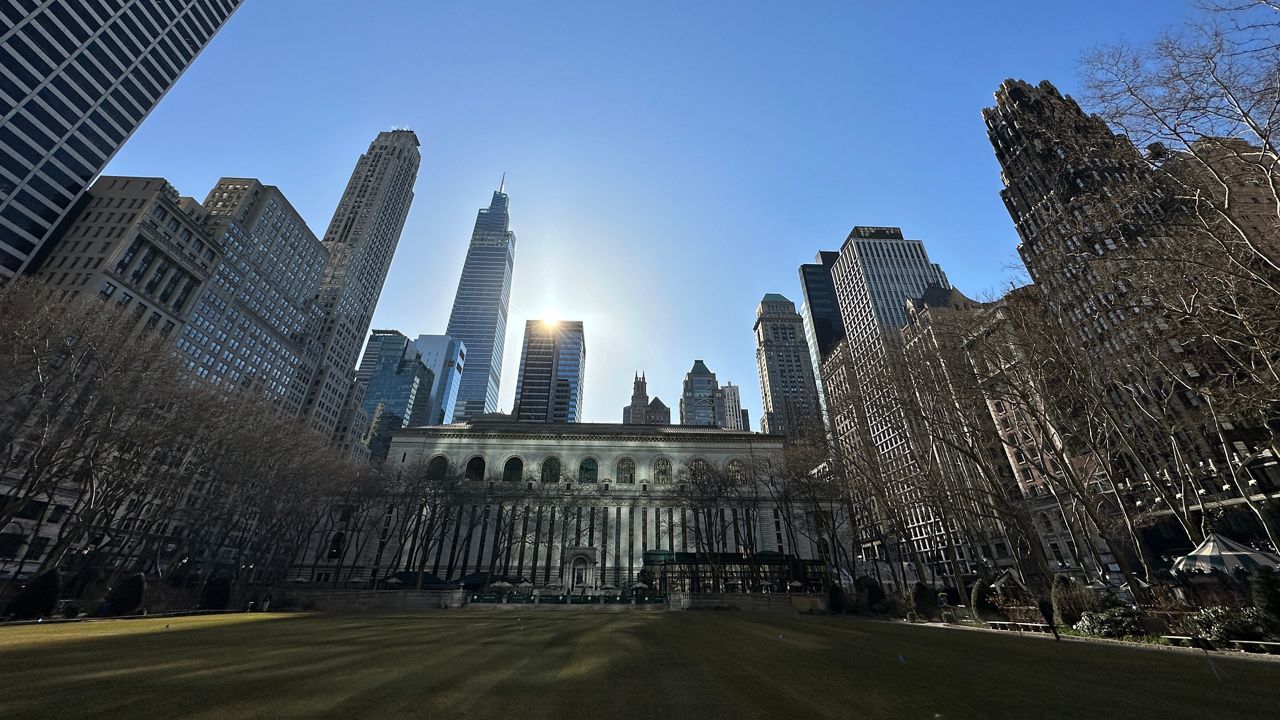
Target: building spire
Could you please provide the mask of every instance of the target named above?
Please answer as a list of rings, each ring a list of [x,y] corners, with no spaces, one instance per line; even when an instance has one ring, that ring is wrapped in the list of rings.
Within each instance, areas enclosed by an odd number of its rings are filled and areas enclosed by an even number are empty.
[[[504,171],[501,178],[500,182],[499,193],[503,193],[505,186],[505,171]]]

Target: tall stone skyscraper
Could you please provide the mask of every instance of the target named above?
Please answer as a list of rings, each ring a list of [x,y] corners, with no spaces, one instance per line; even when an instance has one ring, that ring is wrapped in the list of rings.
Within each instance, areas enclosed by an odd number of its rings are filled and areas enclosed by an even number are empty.
[[[37,267],[65,224],[78,214],[77,206],[90,184],[240,4],[242,0],[173,0],[169,2],[87,2],[80,0],[41,2],[0,1],[0,130],[0,281]]]
[[[805,337],[804,322],[796,311],[794,303],[780,294],[770,293],[763,297],[757,309],[757,317],[754,328],[757,346],[757,362],[760,379],[763,405],[762,429],[766,434],[798,434],[808,430],[819,409],[818,394],[810,349]]]
[[[579,321],[552,321],[530,320],[526,324],[513,413],[518,421],[572,423],[581,422],[582,403],[586,353],[583,323]]]
[[[680,424],[694,426],[716,426],[716,398],[719,388],[715,373],[710,370],[701,359],[697,359],[684,379],[680,404]]]
[[[413,189],[420,163],[419,140],[412,130],[381,131],[359,160],[322,241],[330,255],[317,297],[317,324],[312,333],[318,344],[318,358],[303,412],[314,429],[331,437],[335,446],[343,448],[365,430],[353,418],[363,400],[354,381],[355,367],[414,196]]]
[[[463,342],[469,353],[469,358],[463,369],[454,415],[454,422],[464,422],[472,416],[496,411],[501,377],[502,362],[515,250],[515,234],[509,229],[508,198],[501,183],[499,190],[494,193],[489,207],[479,210],[457,290],[446,334]]]
[[[875,456],[884,475],[875,479],[884,489],[875,497],[854,498],[871,516],[858,521],[861,543],[895,562],[906,557],[948,556],[960,538],[914,492],[917,469],[912,460],[902,398],[896,393],[888,357],[894,343],[901,343],[901,329],[906,325],[908,303],[924,296],[931,285],[944,290],[951,288],[941,268],[929,260],[922,241],[905,239],[899,227],[856,227],[849,233],[831,272],[846,338],[833,349],[830,373],[824,365],[828,409],[841,455],[848,457]]]

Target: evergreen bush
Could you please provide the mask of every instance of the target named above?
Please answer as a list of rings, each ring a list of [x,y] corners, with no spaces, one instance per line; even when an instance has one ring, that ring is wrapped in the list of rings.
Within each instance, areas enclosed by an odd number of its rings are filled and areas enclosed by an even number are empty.
[[[1080,621],[1073,625],[1074,629],[1088,636],[1108,638],[1117,638],[1144,636],[1146,633],[1139,610],[1128,607],[1118,607],[1100,611],[1085,611]]]
[[[230,602],[231,588],[230,579],[220,576],[209,579],[202,590],[200,604],[200,609],[209,610],[225,610]]]
[[[141,606],[146,588],[146,580],[142,573],[137,573],[120,579],[110,590],[106,599],[109,608],[108,614],[115,616],[123,616],[133,614]]]
[[[1280,622],[1280,575],[1271,567],[1262,567],[1255,571],[1250,583],[1253,602],[1258,609],[1268,614]]]
[[[855,581],[855,586],[860,594],[865,596],[865,601],[869,609],[874,612],[878,612],[882,610],[885,602],[886,596],[879,582],[875,579],[869,576],[864,575],[859,577]]]
[[[846,612],[849,608],[848,596],[845,590],[838,585],[834,584],[830,586],[829,593],[828,609],[830,613],[842,614]]]
[[[52,570],[31,579],[8,604],[4,614],[14,619],[35,619],[51,616],[56,606],[62,587],[61,578],[57,570]]]
[[[1280,625],[1275,618],[1257,608],[1240,609],[1217,606],[1202,609],[1190,618],[1190,622],[1196,634],[1216,643],[1226,643],[1232,640],[1260,640],[1280,634]]]
[[[996,591],[992,589],[988,583],[978,580],[971,591],[970,604],[975,619],[1005,621],[1009,619],[997,604],[991,599],[996,595]]]
[[[937,614],[936,599],[936,594],[921,582],[917,582],[913,588],[912,597],[913,609],[916,615],[922,618],[932,618]]]

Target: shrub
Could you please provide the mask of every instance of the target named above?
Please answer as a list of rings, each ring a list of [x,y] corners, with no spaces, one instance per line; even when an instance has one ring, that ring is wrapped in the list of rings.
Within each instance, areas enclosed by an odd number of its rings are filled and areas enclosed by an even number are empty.
[[[864,575],[856,578],[854,585],[858,592],[865,597],[865,601],[868,607],[875,611],[877,607],[882,606],[886,598],[885,594],[879,582],[872,577]]]
[[[1097,594],[1064,575],[1059,575],[1054,578],[1051,590],[1051,598],[1057,620],[1063,624],[1073,626],[1079,622],[1085,612],[1096,612],[1104,610],[1114,604],[1109,598]]]
[[[848,595],[844,589],[838,585],[834,584],[830,586],[828,608],[829,612],[834,613],[841,614],[847,611],[849,607]]]
[[[977,580],[971,592],[970,605],[974,619],[991,620],[1007,620],[1005,613],[991,599],[996,595],[996,591],[992,589],[988,583]]]
[[[110,590],[106,599],[109,608],[108,615],[121,616],[132,614],[138,609],[142,602],[146,587],[145,577],[140,573],[121,578]]]
[[[62,588],[61,578],[57,570],[52,570],[31,579],[9,603],[4,613],[14,619],[34,619],[51,616],[56,605]]]
[[[1257,608],[1236,609],[1218,606],[1202,609],[1190,618],[1190,622],[1196,633],[1216,643],[1225,643],[1232,640],[1261,640],[1269,636],[1275,635],[1279,629],[1274,618]]]
[[[1272,567],[1262,567],[1255,571],[1251,581],[1251,592],[1254,604],[1260,610],[1270,615],[1280,621],[1280,577]]]
[[[201,593],[200,609],[211,610],[225,610],[230,602],[231,588],[230,579],[223,577],[214,577],[207,581]]]
[[[913,588],[912,595],[912,600],[914,612],[921,618],[930,618],[936,615],[937,610],[936,605],[936,595],[926,586],[922,582],[917,582]]]
[[[1100,611],[1087,611],[1082,614],[1081,620],[1073,625],[1074,629],[1088,636],[1108,638],[1118,638],[1142,636],[1146,634],[1140,612],[1133,608],[1119,607]]]
[[[944,610],[941,615],[942,619],[944,623],[953,624],[956,622],[956,618],[954,614],[951,610]]]
[[[920,622],[920,618],[914,610],[909,610],[906,614],[905,618],[907,622],[915,623]]]

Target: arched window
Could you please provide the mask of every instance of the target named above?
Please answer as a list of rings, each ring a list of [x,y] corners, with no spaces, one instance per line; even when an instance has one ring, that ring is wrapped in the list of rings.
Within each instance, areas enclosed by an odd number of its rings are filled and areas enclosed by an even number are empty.
[[[688,468],[691,475],[694,479],[706,480],[710,475],[710,465],[704,460],[700,458],[695,458],[689,464]]]
[[[437,455],[430,460],[426,469],[426,478],[429,483],[438,483],[445,478],[448,468],[448,461],[443,455]]]
[[[654,465],[654,482],[658,484],[670,484],[671,480],[672,468],[671,461],[665,458],[661,458],[656,461]]]
[[[617,473],[617,482],[622,483],[634,484],[635,480],[635,475],[636,469],[634,461],[629,458],[624,458],[618,462]]]
[[[505,464],[503,471],[503,480],[507,482],[517,482],[521,480],[523,475],[523,463],[521,459],[517,457],[511,457]]]
[[[345,548],[345,533],[340,531],[333,535],[330,541],[327,552],[327,558],[331,560],[340,559]]]
[[[542,464],[541,473],[541,478],[542,482],[559,482],[561,471],[561,465],[558,458],[552,457],[544,460]]]
[[[730,481],[734,483],[740,483],[745,479],[746,473],[746,469],[744,463],[738,459],[734,459],[729,461],[726,467],[726,472]]]
[[[467,480],[478,481],[484,480],[486,467],[485,461],[483,457],[477,456],[468,461],[465,472],[465,477]]]
[[[597,482],[598,474],[598,465],[597,461],[591,458],[586,458],[580,464],[578,475],[578,481],[582,483],[593,483]]]

